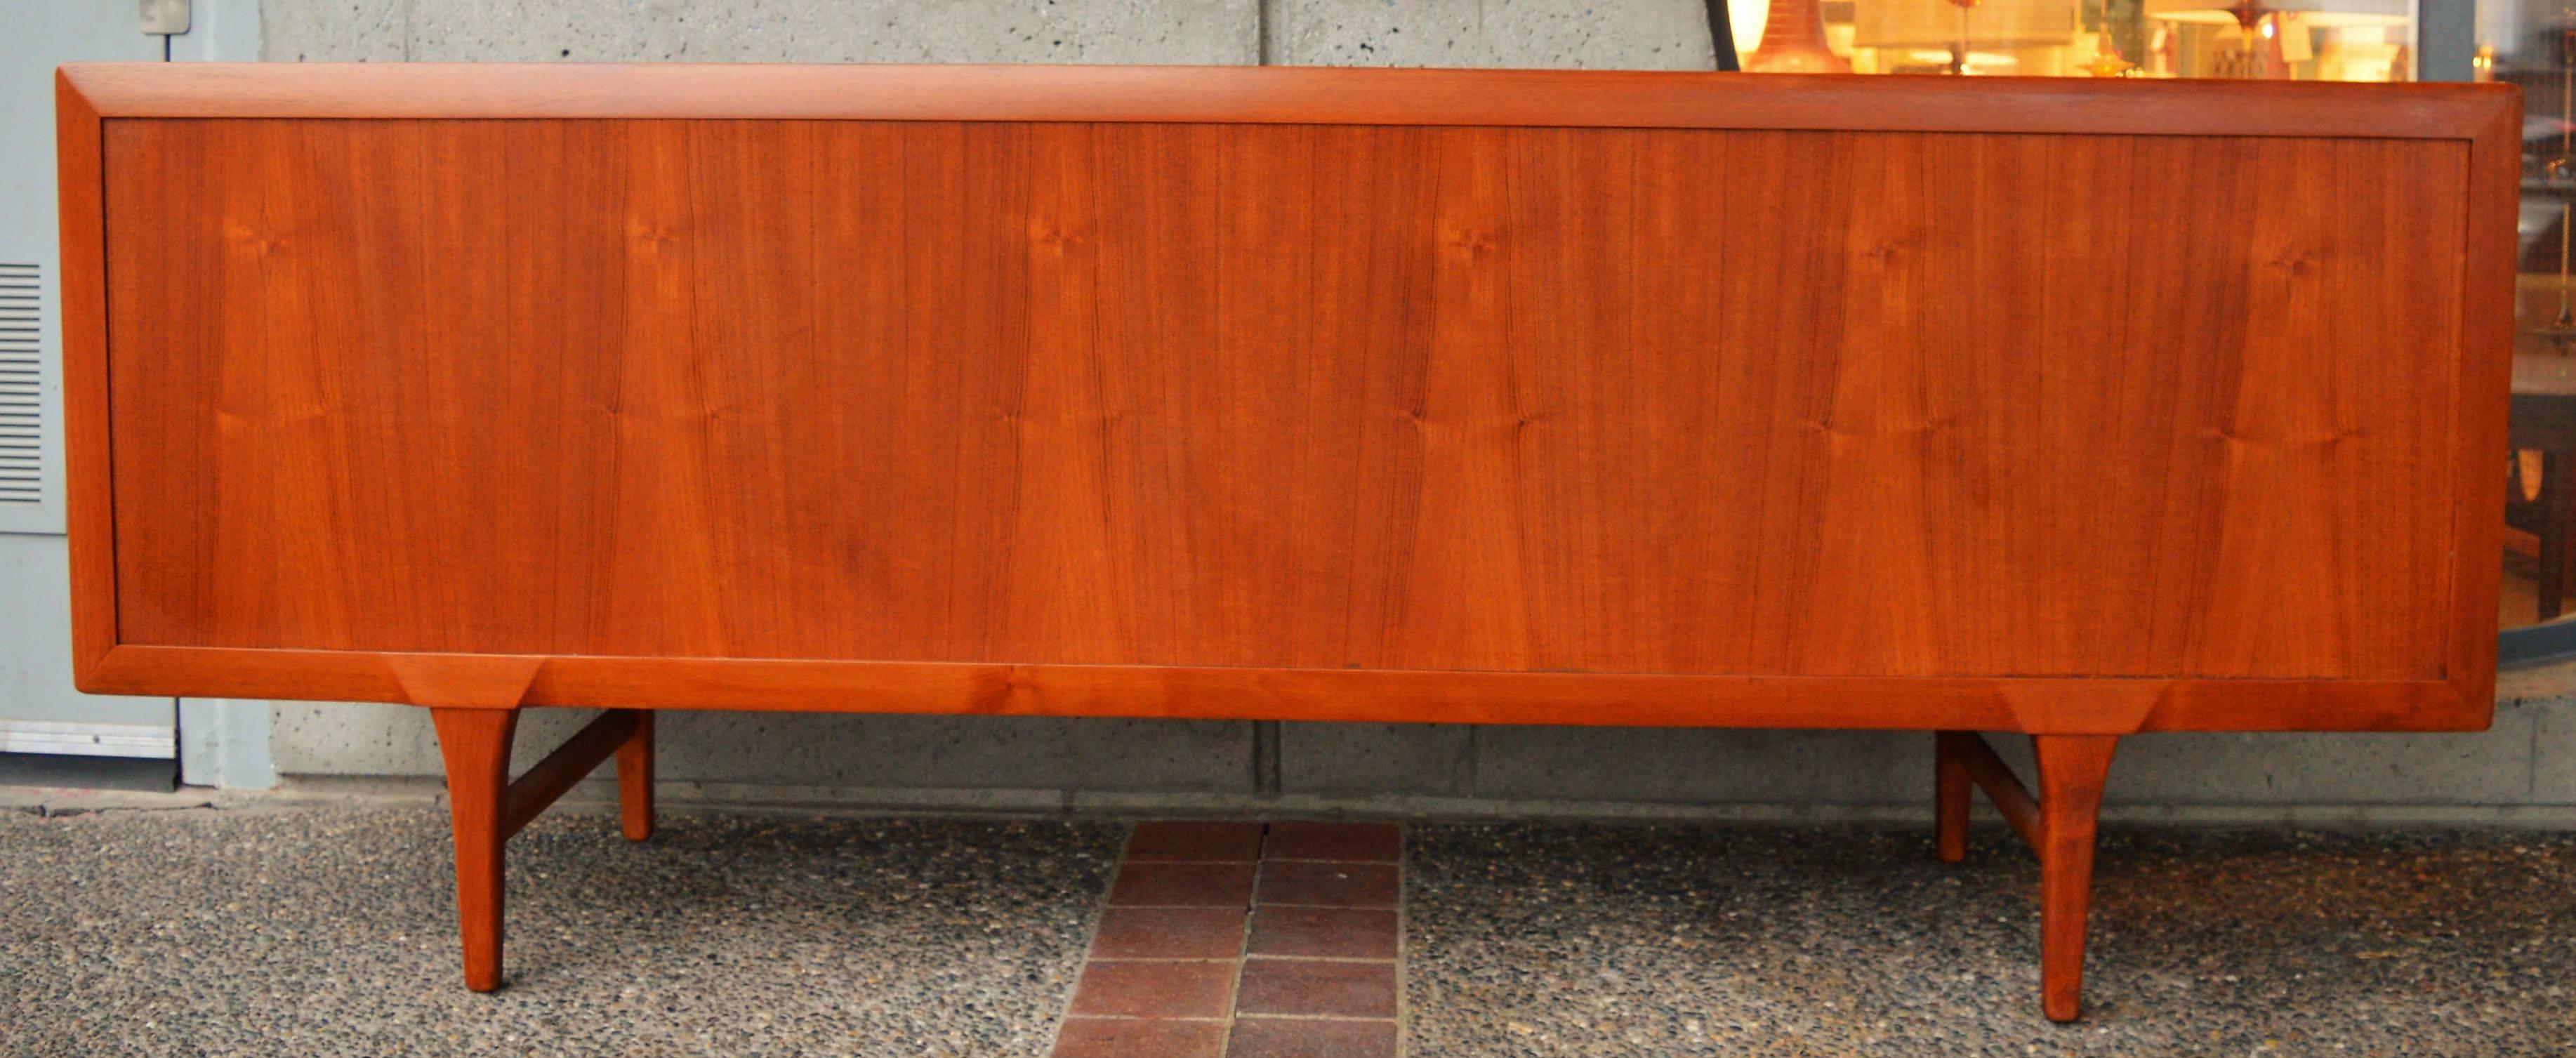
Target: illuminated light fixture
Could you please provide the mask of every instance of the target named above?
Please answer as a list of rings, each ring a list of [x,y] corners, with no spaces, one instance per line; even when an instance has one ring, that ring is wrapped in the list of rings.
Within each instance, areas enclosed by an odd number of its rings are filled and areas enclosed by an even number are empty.
[[[2410,20],[2413,0],[2239,0],[2231,4],[2216,3],[2211,0],[2146,0],[2145,12],[2148,17],[2173,22],[2219,25],[2234,25],[2250,35],[2262,31],[2262,25],[2277,16],[2289,16],[2297,26],[2339,28],[2406,25]]]
[[[2067,46],[2081,31],[2081,18],[2073,0],[1863,0],[1855,5],[1853,47],[1937,52],[1935,62],[1944,60],[1950,73],[1963,74],[1980,67],[2010,64],[2009,49]]]
[[[1759,44],[1743,59],[1742,68],[1749,72],[1800,73],[1851,73],[1850,62],[1832,52],[1826,38],[1820,0],[1776,0],[1768,3],[1752,0],[1728,5],[1730,26],[1739,40],[1753,39],[1753,31],[1759,30]]]
[[[2410,23],[2415,0],[2236,0],[2232,3],[2216,3],[2211,0],[2146,0],[2144,12],[2150,18],[2167,22],[2238,27],[2251,70],[2251,57],[2268,53],[2279,46],[2284,22],[2293,27],[2337,29],[2404,26]]]

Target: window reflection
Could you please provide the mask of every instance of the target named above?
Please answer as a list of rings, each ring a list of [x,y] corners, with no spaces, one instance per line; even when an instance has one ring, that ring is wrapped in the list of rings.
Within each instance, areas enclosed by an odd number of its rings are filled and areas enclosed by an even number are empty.
[[[2571,284],[2571,188],[2576,188],[2576,135],[2567,120],[2576,91],[2576,20],[2563,5],[2487,0],[2478,7],[2476,77],[2519,84],[2526,107],[2521,206],[2518,219],[2520,255],[2510,454],[2507,462],[2504,621],[2506,628],[2562,618],[2570,611],[2567,596],[2576,572],[2568,546],[2576,533],[2576,284]]]
[[[2059,76],[2203,77],[2352,81],[2402,81],[2415,79],[2413,0],[1769,0],[1733,0],[1729,8],[1736,41],[1754,43],[1742,60],[1749,71]]]

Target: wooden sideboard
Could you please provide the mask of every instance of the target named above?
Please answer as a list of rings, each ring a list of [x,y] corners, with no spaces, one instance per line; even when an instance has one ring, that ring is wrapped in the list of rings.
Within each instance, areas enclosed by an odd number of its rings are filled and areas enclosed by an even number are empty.
[[[90,692],[411,702],[433,711],[450,772],[468,986],[499,985],[502,843],[586,771],[616,755],[631,837],[650,833],[651,708],[1569,724],[1937,730],[1939,855],[1962,854],[1970,788],[1982,785],[2042,859],[2044,1009],[2076,1016],[2096,810],[2119,737],[2179,730],[2475,730],[2491,716],[2520,117],[2510,88],[1571,72],[1063,67],[333,66],[66,66],[58,80],[76,669]],[[518,711],[552,705],[612,709],[526,777],[506,773]],[[1976,731],[2034,738],[2034,795]]]

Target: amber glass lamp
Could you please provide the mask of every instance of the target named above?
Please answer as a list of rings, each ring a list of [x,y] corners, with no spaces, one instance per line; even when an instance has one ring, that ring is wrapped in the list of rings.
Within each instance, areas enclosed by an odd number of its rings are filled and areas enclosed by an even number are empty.
[[[1832,52],[1826,37],[1820,0],[1774,0],[1766,5],[1756,0],[1739,8],[1767,8],[1767,18],[1756,13],[1762,27],[1759,42],[1743,62],[1743,70],[1750,72],[1794,73],[1851,73],[1850,62]],[[1750,20],[1738,19],[1738,25]]]

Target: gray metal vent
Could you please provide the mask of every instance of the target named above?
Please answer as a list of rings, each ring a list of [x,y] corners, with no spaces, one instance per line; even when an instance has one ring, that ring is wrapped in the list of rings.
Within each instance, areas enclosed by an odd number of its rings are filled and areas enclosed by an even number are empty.
[[[40,268],[37,264],[0,262],[0,505],[43,503],[43,427],[41,403],[42,356],[40,338]]]

